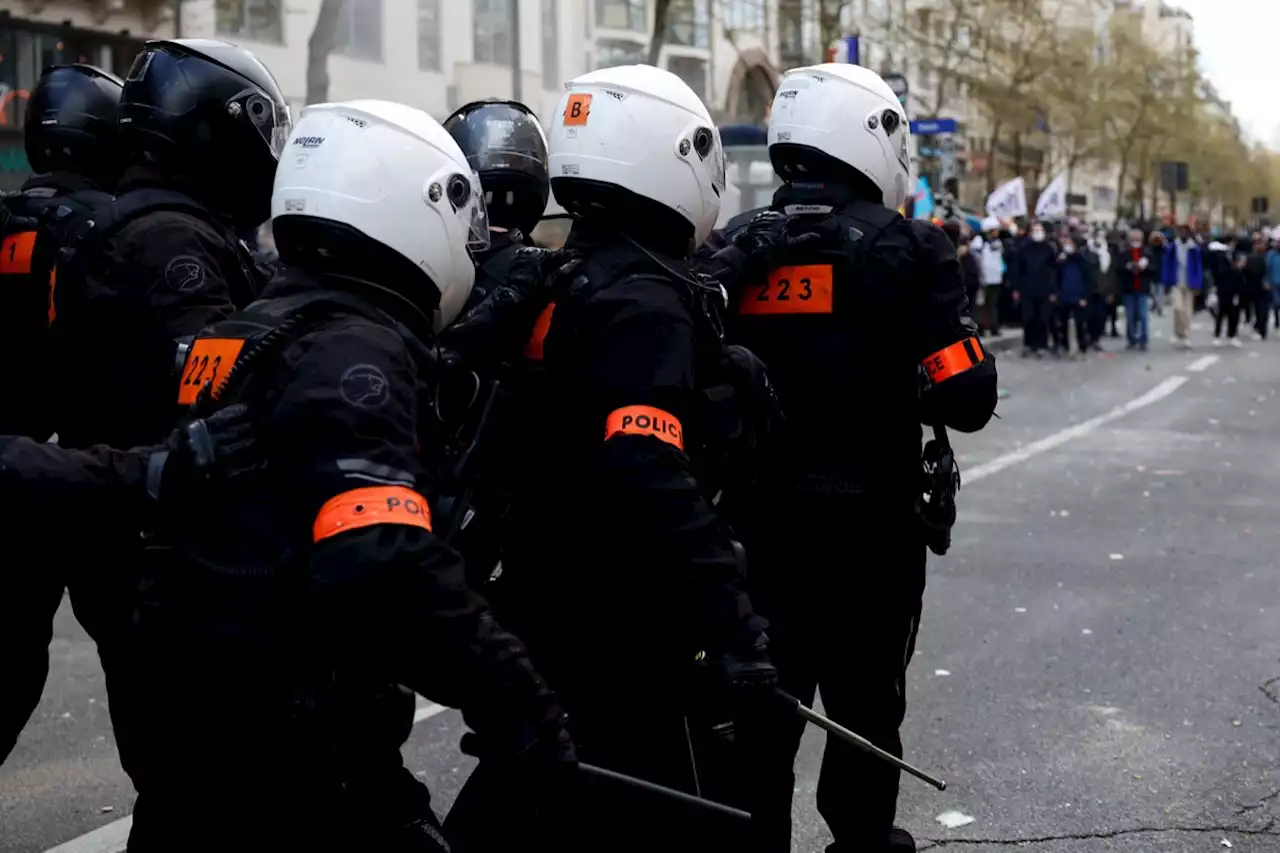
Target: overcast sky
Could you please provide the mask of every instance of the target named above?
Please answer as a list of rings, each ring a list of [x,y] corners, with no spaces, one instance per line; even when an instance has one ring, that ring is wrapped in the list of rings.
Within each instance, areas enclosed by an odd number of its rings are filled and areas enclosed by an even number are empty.
[[[1280,66],[1280,3],[1275,0],[1168,0],[1170,4],[1184,8],[1194,19],[1195,42],[1200,52],[1202,68],[1223,97],[1229,100],[1245,128],[1255,138],[1280,150],[1280,99],[1276,98],[1277,71]]]

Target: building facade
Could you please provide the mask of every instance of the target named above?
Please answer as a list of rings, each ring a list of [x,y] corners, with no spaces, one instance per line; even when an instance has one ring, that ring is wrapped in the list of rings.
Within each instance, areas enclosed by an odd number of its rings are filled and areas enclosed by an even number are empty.
[[[558,100],[565,80],[599,67],[647,61],[655,10],[654,0],[345,0],[340,16],[337,42],[328,60],[329,100],[376,97],[412,104],[441,119],[465,102],[488,97],[520,98],[546,120]],[[45,66],[85,60],[124,74],[145,39],[180,36],[226,39],[252,50],[271,68],[295,112],[306,102],[308,46],[322,0],[0,0],[0,187],[14,188],[29,174],[21,142],[24,98]],[[778,77],[780,46],[787,46],[793,56],[816,62],[819,45],[816,31],[798,25],[813,18],[818,0],[676,0],[671,5],[658,64],[676,73],[703,97],[718,120],[761,123]],[[785,36],[780,21],[795,20],[795,31]]]

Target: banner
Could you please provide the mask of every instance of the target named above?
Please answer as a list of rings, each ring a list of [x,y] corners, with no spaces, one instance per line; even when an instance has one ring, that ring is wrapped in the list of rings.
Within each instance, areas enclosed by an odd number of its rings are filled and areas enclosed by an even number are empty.
[[[1025,186],[1023,178],[1018,177],[997,188],[987,199],[986,208],[988,214],[1000,218],[1011,218],[1026,215],[1028,211],[1026,200]]]
[[[1067,209],[1066,197],[1067,193],[1066,175],[1058,175],[1043,191],[1036,204],[1035,213],[1036,218],[1049,220],[1060,218],[1066,215]]]
[[[931,219],[935,209],[935,200],[928,179],[923,176],[919,176],[914,197],[914,219]]]

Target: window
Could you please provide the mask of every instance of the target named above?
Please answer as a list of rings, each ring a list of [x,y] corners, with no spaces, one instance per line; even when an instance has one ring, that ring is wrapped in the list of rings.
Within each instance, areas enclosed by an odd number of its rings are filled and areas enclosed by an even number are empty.
[[[724,17],[724,24],[727,29],[738,32],[753,32],[762,33],[765,29],[765,0],[726,0],[723,11]]]
[[[511,15],[511,0],[473,0],[474,50],[474,62],[502,65],[509,64],[512,60]]]
[[[559,67],[559,53],[557,0],[542,0],[541,17],[541,40],[543,88],[559,88],[562,82]]]
[[[418,0],[417,38],[418,42],[418,68],[424,71],[441,71],[440,30],[440,0]]]
[[[668,13],[667,24],[667,42],[673,45],[703,48],[708,47],[709,13],[708,0],[672,0]]]
[[[340,14],[335,45],[335,50],[347,56],[361,59],[380,60],[382,56],[382,0],[345,0]]]
[[[647,62],[648,54],[646,46],[641,43],[631,41],[611,40],[599,40],[597,43],[595,68],[599,69],[622,65],[643,64]]]
[[[646,0],[595,0],[596,25],[601,28],[647,32],[648,28],[647,4]]]
[[[687,57],[672,56],[667,59],[668,70],[683,79],[705,104],[707,83],[707,63],[702,59]]]
[[[283,17],[282,0],[216,0],[216,33],[224,35],[257,41],[283,43]]]
[[[1116,195],[1115,187],[1101,186],[1096,186],[1092,188],[1095,201],[1095,207],[1102,209],[1108,208],[1115,205]]]

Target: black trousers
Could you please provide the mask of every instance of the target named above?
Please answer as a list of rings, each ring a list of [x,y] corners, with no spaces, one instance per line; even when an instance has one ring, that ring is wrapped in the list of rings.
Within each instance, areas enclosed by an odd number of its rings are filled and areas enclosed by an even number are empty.
[[[1271,312],[1271,290],[1259,290],[1254,297],[1254,330],[1265,340],[1267,336]]]
[[[905,671],[912,657],[920,619],[926,556],[914,515],[893,517],[858,502],[827,500],[827,507],[809,513],[810,526],[802,527],[799,518],[753,529],[787,531],[785,539],[746,536],[753,605],[770,620],[771,649],[782,689],[811,706],[818,691],[826,715],[896,755],[903,755],[899,730],[905,714]],[[894,822],[899,785],[899,770],[830,737],[824,750],[816,803],[835,840],[829,851],[875,853],[884,847]],[[790,852],[794,763],[805,725],[800,721],[779,720],[743,733],[743,748],[750,766],[747,800],[755,822],[753,849],[761,853]],[[862,555],[851,550],[850,542],[868,543]]]
[[[1219,299],[1218,306],[1214,314],[1214,338],[1221,337],[1225,320],[1228,338],[1236,338],[1238,329],[1241,311],[1238,294],[1231,290],[1224,290],[1220,288],[1218,293]]]
[[[1034,296],[1022,295],[1020,302],[1024,341],[1024,348],[1034,351],[1047,349],[1049,343],[1049,328],[1053,318],[1052,305],[1047,296]]]
[[[1053,334],[1054,340],[1054,349],[1070,352],[1069,325],[1074,324],[1079,351],[1085,352],[1092,343],[1089,327],[1090,319],[1090,308],[1081,306],[1077,301],[1069,304],[1060,303],[1055,306]]]

